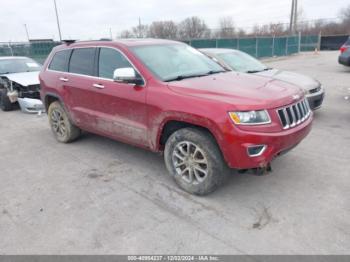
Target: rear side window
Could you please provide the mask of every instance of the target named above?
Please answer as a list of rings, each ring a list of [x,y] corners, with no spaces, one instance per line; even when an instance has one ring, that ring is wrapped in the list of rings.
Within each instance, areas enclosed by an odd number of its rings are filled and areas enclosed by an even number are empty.
[[[66,72],[68,71],[68,62],[71,50],[64,50],[56,53],[51,61],[51,62],[48,68],[52,70]]]
[[[71,57],[69,67],[69,72],[78,74],[87,75],[94,75],[93,70],[94,72],[94,64],[95,48],[80,48],[78,49],[74,49],[72,54]]]
[[[119,51],[109,48],[101,48],[100,51],[98,67],[98,76],[104,78],[113,79],[113,74],[115,70],[115,69],[129,67],[133,67],[130,63]]]

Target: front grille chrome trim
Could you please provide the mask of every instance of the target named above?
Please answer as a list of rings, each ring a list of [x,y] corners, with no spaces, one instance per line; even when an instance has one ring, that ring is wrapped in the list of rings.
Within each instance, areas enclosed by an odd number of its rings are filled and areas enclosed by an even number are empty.
[[[277,114],[280,120],[283,129],[289,129],[299,125],[309,118],[311,111],[308,102],[306,98],[304,98],[304,99],[285,107],[277,109]]]

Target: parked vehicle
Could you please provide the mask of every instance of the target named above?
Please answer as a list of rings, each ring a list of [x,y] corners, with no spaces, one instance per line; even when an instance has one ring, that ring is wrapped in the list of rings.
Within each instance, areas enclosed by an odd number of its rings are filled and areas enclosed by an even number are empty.
[[[225,71],[222,67],[195,49],[185,44],[173,41],[138,39],[137,40],[95,41],[68,43],[54,48],[46,61],[40,74],[41,96],[48,111],[49,122],[54,135],[59,142],[68,143],[78,138],[82,129],[91,132],[145,148],[155,152],[163,151],[167,169],[181,188],[190,193],[201,195],[209,193],[222,183],[229,167],[237,169],[266,168],[275,157],[289,150],[302,141],[311,129],[312,113],[301,89],[289,83],[264,77]]]
[[[349,49],[350,47],[350,36],[347,41],[344,43],[340,49],[341,54],[342,53]]]
[[[315,110],[321,107],[325,95],[325,91],[320,82],[310,77],[300,74],[292,72],[270,68],[265,65],[253,57],[241,51],[230,49],[211,48],[207,49],[200,49],[200,51],[208,56],[225,68],[226,70],[230,70],[248,73],[288,82],[301,87],[304,91],[309,103],[311,109]]]
[[[350,36],[346,43],[344,43],[344,44],[340,49],[341,54],[339,56],[338,62],[343,65],[348,66],[350,66]]]
[[[38,63],[31,59],[26,57],[0,57],[0,108],[4,111],[9,111],[13,109],[15,104],[18,102],[23,112],[34,113],[44,109],[43,105],[40,99],[40,95],[39,74],[41,67]]]

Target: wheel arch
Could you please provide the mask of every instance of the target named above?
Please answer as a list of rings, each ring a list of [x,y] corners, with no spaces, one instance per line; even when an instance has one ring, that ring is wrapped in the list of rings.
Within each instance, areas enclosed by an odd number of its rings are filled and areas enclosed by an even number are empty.
[[[157,137],[157,151],[163,151],[166,142],[173,133],[183,128],[188,128],[190,127],[202,130],[208,133],[214,140],[223,156],[224,156],[221,146],[220,141],[221,136],[216,125],[209,120],[201,121],[201,119],[195,119],[198,121],[191,121],[185,118],[180,119],[176,118],[169,118],[164,120],[160,127]]]

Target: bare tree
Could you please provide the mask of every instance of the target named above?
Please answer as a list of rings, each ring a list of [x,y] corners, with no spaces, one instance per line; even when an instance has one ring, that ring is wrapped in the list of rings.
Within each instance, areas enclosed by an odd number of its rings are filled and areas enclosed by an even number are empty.
[[[135,37],[140,38],[145,38],[147,37],[149,32],[148,29],[148,25],[140,24],[132,28],[132,31],[135,36]]]
[[[285,35],[287,33],[286,30],[285,26],[281,23],[271,23],[269,26],[269,34],[274,36],[278,36]]]
[[[132,38],[134,37],[133,33],[129,30],[125,30],[120,33],[120,38]]]
[[[152,22],[152,23],[149,28],[149,35],[150,37],[168,39],[176,39],[177,37],[177,33],[178,29],[176,24],[172,21],[155,21],[157,22]]]
[[[187,18],[181,22],[178,26],[179,34],[180,38],[185,39],[193,39],[198,38],[209,37],[210,35],[210,31],[207,26],[204,20],[194,16],[195,17],[191,17]]]
[[[258,36],[266,36],[270,35],[269,26],[270,25],[266,25],[258,26],[260,25],[256,25],[254,26],[252,31],[253,35]]]
[[[219,31],[217,35],[218,37],[225,38],[231,38],[236,36],[236,31],[233,19],[232,17],[224,17],[219,20]]]
[[[345,9],[340,12],[341,18],[343,23],[350,24],[350,4],[348,7],[344,8]]]

